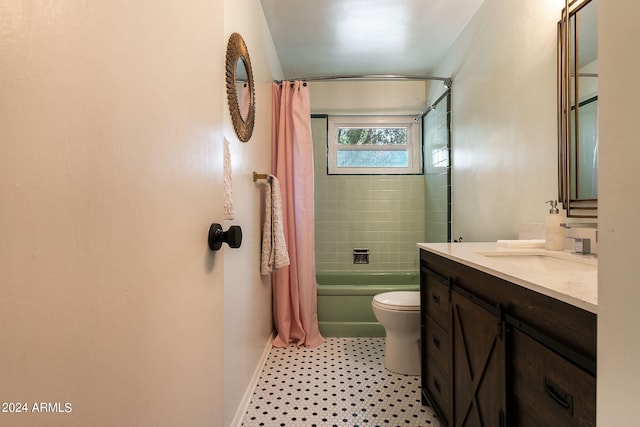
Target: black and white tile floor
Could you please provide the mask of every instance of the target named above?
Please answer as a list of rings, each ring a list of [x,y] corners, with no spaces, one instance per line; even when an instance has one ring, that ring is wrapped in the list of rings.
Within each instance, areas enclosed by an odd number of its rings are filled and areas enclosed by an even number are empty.
[[[384,338],[327,338],[325,344],[313,349],[292,347],[271,349],[242,423],[243,427],[265,426],[270,427],[337,427],[410,426],[420,427],[440,425],[431,408],[421,404],[420,377],[395,374],[384,369]]]

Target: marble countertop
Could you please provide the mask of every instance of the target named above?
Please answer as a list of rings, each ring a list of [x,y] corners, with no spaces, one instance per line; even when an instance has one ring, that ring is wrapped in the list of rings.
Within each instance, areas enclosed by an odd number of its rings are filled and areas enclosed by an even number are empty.
[[[593,313],[597,313],[597,258],[593,255],[579,255],[566,251],[549,251],[539,248],[504,247],[494,242],[486,243],[418,243],[417,247],[511,282],[537,292],[573,305]]]

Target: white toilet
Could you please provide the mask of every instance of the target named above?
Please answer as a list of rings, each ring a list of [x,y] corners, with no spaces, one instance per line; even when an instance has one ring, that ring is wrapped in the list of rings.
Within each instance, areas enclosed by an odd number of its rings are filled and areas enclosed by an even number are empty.
[[[375,317],[385,329],[386,335],[384,367],[392,372],[409,375],[421,375],[420,326],[420,291],[395,291],[375,295],[372,302],[372,306]]]

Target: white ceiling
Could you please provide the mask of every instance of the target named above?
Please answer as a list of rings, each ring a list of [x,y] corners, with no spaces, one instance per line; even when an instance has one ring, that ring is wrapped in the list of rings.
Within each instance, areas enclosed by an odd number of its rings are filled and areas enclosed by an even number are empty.
[[[323,76],[381,74],[431,76],[438,63],[480,6],[484,0],[261,0],[264,11],[286,79]]]

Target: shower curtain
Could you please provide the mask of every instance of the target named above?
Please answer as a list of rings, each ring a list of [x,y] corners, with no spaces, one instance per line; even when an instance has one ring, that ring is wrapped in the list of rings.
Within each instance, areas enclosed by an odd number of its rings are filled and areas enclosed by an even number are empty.
[[[311,132],[309,88],[305,82],[296,81],[279,84],[274,83],[272,89],[272,172],[280,182],[283,211],[283,226],[290,259],[290,265],[279,269],[272,275],[274,320],[278,332],[272,344],[277,347],[284,347],[292,343],[299,346],[314,347],[325,342],[318,329],[315,257],[314,214],[313,149]]]

